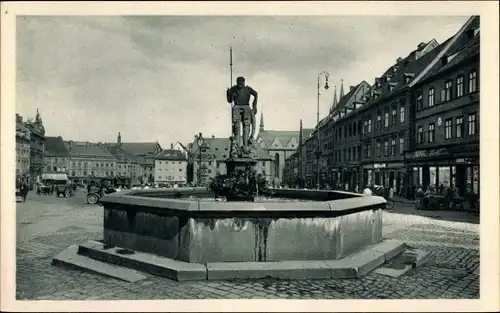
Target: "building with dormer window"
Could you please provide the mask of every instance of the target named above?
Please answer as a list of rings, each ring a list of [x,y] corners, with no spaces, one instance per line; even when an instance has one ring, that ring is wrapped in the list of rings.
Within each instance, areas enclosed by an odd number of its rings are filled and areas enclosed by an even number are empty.
[[[18,114],[16,114],[16,176],[28,176],[30,172],[30,130],[24,125],[22,117]]]

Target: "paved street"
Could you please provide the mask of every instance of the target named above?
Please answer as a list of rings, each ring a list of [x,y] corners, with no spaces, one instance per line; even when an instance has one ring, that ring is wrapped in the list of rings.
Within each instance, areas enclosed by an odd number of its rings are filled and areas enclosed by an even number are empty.
[[[27,203],[17,203],[17,299],[83,300],[142,299],[207,299],[266,298],[311,299],[406,298],[466,298],[473,299],[479,297],[479,232],[478,217],[469,213],[455,212],[414,212],[409,205],[397,204],[396,208],[384,216],[384,236],[405,241],[412,246],[431,251],[431,260],[397,279],[371,273],[358,280],[305,280],[295,281],[270,279],[211,282],[176,282],[160,277],[151,276],[137,283],[129,283],[89,273],[55,267],[50,264],[53,256],[70,245],[93,239],[101,239],[102,207],[83,204],[84,193],[80,190],[74,198],[66,199],[29,194]]]

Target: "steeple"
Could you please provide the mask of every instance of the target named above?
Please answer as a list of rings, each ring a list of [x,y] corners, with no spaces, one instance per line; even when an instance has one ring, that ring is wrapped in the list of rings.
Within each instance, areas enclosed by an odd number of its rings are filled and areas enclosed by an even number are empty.
[[[339,99],[342,99],[344,96],[343,81],[343,79],[341,79],[341,86]]]
[[[263,116],[263,112],[261,112],[260,124],[259,129],[260,131],[264,131],[264,123]]]
[[[121,145],[121,134],[119,131],[117,139],[117,144],[120,145]]]
[[[36,123],[41,123],[42,121],[38,108],[37,108],[35,120]]]
[[[337,97],[336,86],[334,86],[334,96],[332,105],[330,109],[330,113],[332,113],[336,107],[338,103],[337,102]]]

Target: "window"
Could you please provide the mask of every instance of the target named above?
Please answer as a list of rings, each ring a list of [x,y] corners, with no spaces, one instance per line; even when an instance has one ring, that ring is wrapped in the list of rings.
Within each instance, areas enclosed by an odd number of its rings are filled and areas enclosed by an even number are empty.
[[[400,108],[400,122],[401,124],[405,122],[405,108],[406,107],[402,106]]]
[[[363,129],[362,130],[363,134],[365,134],[367,126],[367,122],[366,119],[363,123]]]
[[[70,172],[72,173],[72,176],[75,176],[75,171]]]
[[[384,111],[384,127],[388,127],[389,125],[389,112],[387,108]]]
[[[423,127],[421,126],[418,127],[417,138],[417,143],[419,144],[423,143]]]
[[[396,107],[393,107],[392,109],[391,124],[393,126],[395,126],[396,125],[397,111]]]
[[[476,70],[474,70],[469,73],[469,93],[472,93],[477,91],[477,74]]]
[[[423,97],[421,93],[417,95],[416,102],[416,110],[418,111],[422,110],[423,106]]]
[[[433,124],[429,124],[428,128],[429,134],[429,142],[431,142],[431,143],[435,141],[435,125]]]
[[[404,138],[400,138],[399,141],[400,148],[399,149],[401,155],[404,154]]]
[[[391,155],[394,156],[395,156],[396,148],[396,141],[397,140],[393,139],[391,141]]]
[[[389,152],[389,144],[387,139],[384,143],[384,156],[388,156]]]
[[[451,100],[452,92],[452,81],[450,80],[445,83],[445,97],[444,101],[448,101]]]
[[[377,112],[377,115],[376,126],[375,126],[377,130],[380,130],[382,128],[381,125],[381,121],[382,117],[381,116],[381,112]]]
[[[376,144],[376,156],[379,157],[381,156],[381,144],[382,143],[378,142]]]
[[[468,135],[474,135],[477,133],[476,128],[476,114],[473,114],[468,116]]]
[[[440,102],[445,102],[446,100],[446,94],[445,89],[442,89],[440,95]]]
[[[447,119],[445,122],[445,139],[449,139],[452,138],[452,121],[451,119]]]
[[[461,117],[457,117],[456,120],[456,137],[458,138],[462,138],[463,136],[463,118]]]
[[[464,92],[464,85],[463,87],[464,81],[464,77],[462,76],[458,76],[456,80],[456,96],[457,98],[463,96]]]
[[[368,131],[367,129],[368,133],[371,133],[371,122],[372,122],[370,118],[368,121]]]
[[[429,89],[428,98],[428,107],[433,107],[435,103],[435,88],[433,87]]]

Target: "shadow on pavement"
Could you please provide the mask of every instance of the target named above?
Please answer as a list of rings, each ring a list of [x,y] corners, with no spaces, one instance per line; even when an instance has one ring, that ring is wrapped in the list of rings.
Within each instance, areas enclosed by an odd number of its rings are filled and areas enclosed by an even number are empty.
[[[400,203],[396,203],[395,207],[391,210],[387,210],[387,212],[399,214],[413,215],[418,216],[427,217],[433,219],[448,221],[453,222],[459,222],[475,224],[479,224],[480,219],[479,214],[467,211],[437,210],[416,210],[413,204]]]

